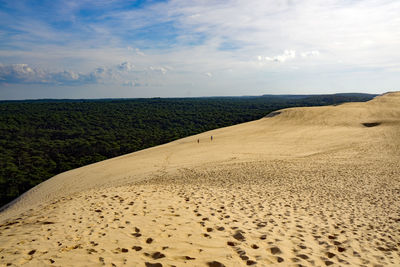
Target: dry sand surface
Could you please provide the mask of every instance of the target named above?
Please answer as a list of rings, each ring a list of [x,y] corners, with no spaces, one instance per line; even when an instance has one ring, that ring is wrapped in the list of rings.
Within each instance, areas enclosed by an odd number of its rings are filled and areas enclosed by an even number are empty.
[[[350,103],[337,106],[284,109],[278,115],[181,139],[171,143],[90,165],[58,175],[29,191],[0,213],[0,265],[25,266],[212,266],[400,266],[400,93],[388,93],[366,103]]]

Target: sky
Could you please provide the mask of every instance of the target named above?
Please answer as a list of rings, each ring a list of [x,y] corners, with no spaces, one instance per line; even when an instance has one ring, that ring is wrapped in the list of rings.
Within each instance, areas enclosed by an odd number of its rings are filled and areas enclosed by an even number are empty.
[[[252,0],[198,1],[184,0],[158,1],[86,0],[50,1],[0,0],[0,99],[79,98],[185,97],[278,94],[321,94],[347,92],[381,93],[399,90],[400,75],[400,0]]]

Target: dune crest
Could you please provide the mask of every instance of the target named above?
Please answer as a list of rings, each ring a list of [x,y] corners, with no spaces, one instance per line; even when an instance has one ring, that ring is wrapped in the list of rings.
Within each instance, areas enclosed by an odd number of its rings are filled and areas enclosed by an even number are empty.
[[[284,109],[256,121],[219,129],[83,167],[60,174],[30,190],[0,213],[0,264],[39,266],[44,265],[73,266],[118,266],[126,264],[132,266],[276,266],[340,266],[400,266],[400,137],[400,92],[386,93],[366,103],[349,103],[333,106]]]

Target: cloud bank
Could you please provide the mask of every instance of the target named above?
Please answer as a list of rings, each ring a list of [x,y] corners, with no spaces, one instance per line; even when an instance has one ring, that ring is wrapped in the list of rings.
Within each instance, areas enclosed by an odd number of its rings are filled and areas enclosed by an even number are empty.
[[[0,64],[0,83],[6,83],[13,84],[11,83],[22,84],[60,84],[58,85],[67,84],[80,84],[96,82],[103,73],[103,69],[98,69],[91,73],[85,74],[72,71],[65,70],[60,72],[50,72],[46,70],[40,68],[32,67],[27,64],[18,64],[6,65]]]
[[[56,72],[36,67],[30,66],[27,64],[12,64],[8,65],[0,64],[0,84],[41,84],[78,86],[84,84],[95,84],[99,83],[104,84],[108,84],[117,83],[126,86],[137,86],[140,84],[133,80],[145,73],[149,75],[161,74],[165,75],[168,70],[163,67],[154,67],[150,66],[147,70],[142,71],[140,70],[136,71],[134,65],[130,62],[125,61],[114,66],[108,67],[96,67],[93,71],[86,73],[75,72],[70,70],[65,70]]]

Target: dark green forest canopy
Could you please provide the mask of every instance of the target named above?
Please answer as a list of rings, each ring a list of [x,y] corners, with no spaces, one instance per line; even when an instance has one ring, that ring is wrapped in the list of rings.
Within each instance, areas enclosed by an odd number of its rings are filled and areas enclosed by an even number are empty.
[[[184,137],[213,129],[232,125],[261,118],[275,110],[289,107],[339,104],[344,102],[367,101],[377,95],[363,94],[337,94],[335,95],[268,95],[253,97],[226,97],[180,98],[122,99],[76,100],[58,100],[0,101],[0,207],[39,183],[59,173],[102,160],[165,143]]]

